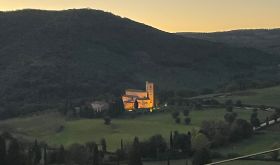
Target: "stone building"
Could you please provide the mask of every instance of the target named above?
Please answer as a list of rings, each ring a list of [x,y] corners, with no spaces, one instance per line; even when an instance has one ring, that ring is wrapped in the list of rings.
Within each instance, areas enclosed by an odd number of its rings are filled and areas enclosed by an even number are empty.
[[[122,97],[122,98],[124,105],[125,110],[131,111],[134,110],[134,105],[136,100],[138,103],[138,108],[141,109],[148,109],[152,110],[155,106],[154,86],[154,83],[146,81],[146,90],[129,89],[125,90],[125,94]]]

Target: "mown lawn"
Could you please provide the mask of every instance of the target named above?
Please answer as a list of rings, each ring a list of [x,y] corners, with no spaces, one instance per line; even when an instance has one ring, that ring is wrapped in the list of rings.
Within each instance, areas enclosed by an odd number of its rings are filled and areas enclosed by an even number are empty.
[[[186,132],[198,128],[204,120],[224,120],[224,114],[227,112],[223,109],[205,109],[207,110],[194,111],[190,112],[191,124],[187,126],[184,123],[184,118],[181,113],[181,124],[176,124],[174,120],[171,116],[171,112],[158,113],[139,116],[135,118],[121,119],[113,119],[111,125],[105,125],[103,119],[93,119],[67,120],[62,116],[56,113],[45,114],[43,115],[24,118],[19,118],[3,121],[0,122],[0,130],[7,130],[15,133],[20,136],[26,137],[32,139],[36,138],[47,142],[52,145],[58,145],[62,144],[68,146],[74,143],[85,143],[91,141],[99,142],[101,138],[105,138],[108,144],[108,150],[114,150],[120,146],[121,138],[126,143],[131,142],[135,136],[139,137],[142,140],[146,139],[155,134],[161,134],[168,140],[171,131]],[[238,118],[249,119],[252,111],[248,110],[236,109],[235,112],[238,113]],[[263,119],[271,113],[268,112],[260,112],[259,116]]]

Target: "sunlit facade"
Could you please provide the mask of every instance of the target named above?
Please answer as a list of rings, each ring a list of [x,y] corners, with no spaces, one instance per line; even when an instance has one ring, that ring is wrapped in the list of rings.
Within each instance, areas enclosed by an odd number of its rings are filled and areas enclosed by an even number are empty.
[[[155,105],[154,87],[154,83],[146,81],[146,90],[142,90],[130,89],[125,90],[125,94],[122,97],[122,98],[124,105],[125,110],[130,111],[135,109],[134,106],[136,100],[138,103],[138,109],[153,109]]]

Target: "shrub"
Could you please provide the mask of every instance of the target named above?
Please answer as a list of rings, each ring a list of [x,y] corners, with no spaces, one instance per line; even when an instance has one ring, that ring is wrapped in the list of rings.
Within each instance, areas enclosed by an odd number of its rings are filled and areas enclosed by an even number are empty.
[[[176,118],[175,121],[177,124],[181,123],[181,119],[180,118]]]
[[[184,116],[189,116],[190,111],[187,109],[186,108],[183,112]]]
[[[233,106],[232,105],[228,105],[227,107],[226,105],[226,111],[228,112],[232,112],[233,110]]]
[[[198,165],[207,164],[212,162],[211,157],[211,152],[208,150],[210,149],[204,148],[202,149],[201,149],[195,152],[194,156],[193,157],[192,164],[194,165]]]
[[[176,111],[172,113],[172,117],[175,119],[179,117],[178,116],[181,114],[177,111]]]
[[[271,152],[270,155],[273,161],[274,159],[274,161],[278,160],[279,155],[279,151],[273,151],[275,152]],[[276,149],[280,147],[280,144],[278,143],[274,143],[272,147],[270,148],[275,149]]]
[[[241,100],[237,100],[235,104],[237,107],[242,107],[242,101]]]
[[[202,148],[207,148],[207,150],[210,146],[210,142],[208,138],[202,133],[197,134],[193,139],[192,142],[192,148],[194,151],[198,151],[204,149]]]
[[[228,153],[227,156],[227,158],[235,158],[240,156],[240,154],[236,153]]]
[[[230,123],[234,122],[237,116],[237,114],[233,112],[229,112],[231,113],[226,113],[224,116],[225,121],[229,123]]]
[[[232,100],[226,100],[225,102],[225,106],[232,106],[233,104]]]
[[[252,125],[245,120],[243,119],[238,119],[234,121],[231,126],[230,131],[230,138],[232,141],[236,141],[246,138],[251,137],[253,134],[253,129]]]
[[[110,116],[105,116],[104,119],[104,124],[109,125],[111,124],[111,120]]]
[[[186,117],[184,121],[186,125],[189,125],[191,123],[191,119],[188,117]]]

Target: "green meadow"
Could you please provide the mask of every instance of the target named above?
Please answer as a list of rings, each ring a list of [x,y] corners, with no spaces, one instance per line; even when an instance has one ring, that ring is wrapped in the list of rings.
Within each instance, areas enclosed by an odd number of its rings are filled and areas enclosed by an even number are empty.
[[[272,87],[268,88],[260,89],[249,90],[240,92],[233,92],[232,94],[225,97],[220,97],[219,100],[223,101],[227,99],[231,99],[235,101],[237,100],[241,100],[243,103],[253,105],[266,105],[271,106],[280,107],[280,86],[275,86],[277,87]]]
[[[238,161],[234,161],[226,163],[220,164],[223,165],[279,165],[279,162],[269,161],[264,161],[248,160],[236,160]],[[186,160],[171,160],[170,163],[170,165],[186,165]],[[144,162],[144,165],[165,165],[168,163],[165,161],[160,161],[156,162]],[[191,160],[190,161],[189,159],[188,164],[191,164]],[[212,162],[214,162],[219,160],[215,160]]]
[[[257,152],[265,151],[266,150],[270,150],[273,144],[277,142],[279,143],[280,141],[280,132],[278,131],[262,131],[252,137],[248,139],[242,140],[242,141],[237,143],[233,143],[223,148],[216,149],[215,151],[225,154],[233,153],[237,153],[242,155],[251,154]]]
[[[38,139],[46,142],[53,146],[62,144],[68,146],[74,143],[85,143],[91,141],[99,142],[101,138],[105,138],[107,142],[109,150],[116,150],[120,145],[121,138],[126,143],[131,142],[135,136],[139,137],[142,140],[146,139],[156,134],[161,134],[168,140],[171,131],[187,132],[198,128],[204,120],[224,120],[225,109],[206,109],[204,110],[190,111],[191,125],[184,125],[184,115],[180,114],[181,124],[176,124],[170,112],[152,113],[138,116],[134,118],[116,119],[112,119],[112,125],[105,125],[103,119],[81,119],[69,120],[57,113],[48,113],[30,117],[18,118],[2,121],[0,123],[0,130],[8,130],[20,137],[31,140]],[[234,111],[238,114],[238,118],[249,119],[252,112],[251,110],[235,109]],[[269,112],[259,111],[259,117],[263,120],[272,113]]]

